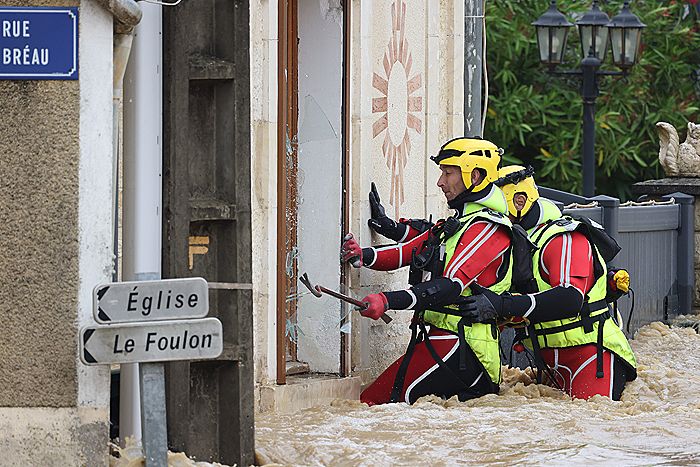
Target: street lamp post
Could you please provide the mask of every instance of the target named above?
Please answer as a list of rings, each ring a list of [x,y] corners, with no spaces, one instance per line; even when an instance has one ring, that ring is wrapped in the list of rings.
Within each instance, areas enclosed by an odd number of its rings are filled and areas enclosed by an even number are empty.
[[[582,73],[582,82],[581,93],[583,105],[583,195],[587,197],[594,196],[595,192],[595,103],[599,94],[599,90],[597,80],[597,74],[601,61],[591,53],[590,55],[582,60],[580,65]]]
[[[557,70],[556,66],[563,63],[568,31],[573,24],[557,9],[556,0],[551,0],[549,9],[532,24],[536,27],[540,61],[548,67],[548,72],[557,75],[576,75],[582,78],[581,92],[583,107],[583,195],[589,197],[595,195],[595,101],[599,94],[598,76],[624,76],[638,60],[641,37],[641,31],[645,26],[629,9],[629,1],[625,1],[619,14],[610,19],[598,6],[598,1],[594,0],[590,10],[576,22],[580,37],[582,57],[579,68],[575,70]],[[611,43],[614,64],[623,71],[608,71],[599,69],[605,59],[608,43]]]

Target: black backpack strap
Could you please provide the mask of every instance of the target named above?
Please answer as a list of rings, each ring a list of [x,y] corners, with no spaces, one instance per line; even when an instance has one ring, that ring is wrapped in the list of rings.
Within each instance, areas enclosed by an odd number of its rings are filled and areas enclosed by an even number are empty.
[[[596,378],[604,378],[603,361],[603,331],[605,323],[608,319],[600,319],[598,326],[597,346],[596,363]],[[611,374],[611,379],[613,376]]]
[[[537,369],[536,381],[538,384],[542,384],[542,376],[548,368],[542,356],[537,333],[535,329],[533,324],[529,324],[526,329],[532,343],[533,351],[534,362]]]
[[[411,337],[406,351],[400,366],[395,377],[394,383],[390,397],[390,402],[392,403],[399,402],[403,388],[408,367],[412,358],[416,346],[419,341],[419,338],[417,330],[419,321],[422,323],[422,312],[415,311],[410,325],[411,333]],[[427,340],[427,334],[423,333],[420,337]],[[422,330],[425,328],[422,325]]]
[[[631,297],[631,304],[630,311],[628,316],[626,328],[628,336],[630,332],[630,324],[632,317],[634,309],[635,298],[634,297],[634,292],[631,287],[630,289],[629,287],[629,293]]]
[[[592,304],[589,303],[589,298],[587,293],[584,298],[584,302],[580,311],[581,321],[581,325],[583,328],[585,333],[590,333],[593,329],[593,323],[590,318],[591,306]]]
[[[466,372],[467,368],[466,360],[467,361],[467,345],[465,334],[466,336],[466,327],[471,326],[471,322],[466,319],[467,318],[463,318],[459,321],[458,325],[459,351],[459,369]]]
[[[543,228],[542,226],[536,233],[538,233],[537,238],[533,239],[533,244],[538,245],[545,232],[552,226],[555,224],[555,218],[554,220],[550,220],[545,223]]]
[[[431,355],[440,368],[453,377],[464,388],[459,393],[459,395],[466,399],[482,395],[481,393],[476,391],[446,364],[442,358],[438,354],[427,336],[424,323],[421,320],[420,324],[422,332],[426,336],[425,340],[426,346]],[[467,370],[466,361],[466,340],[463,345],[461,332],[458,332],[459,339],[460,361],[460,370]],[[462,359],[462,352],[464,352],[464,361]],[[464,369],[462,366],[464,362]]]

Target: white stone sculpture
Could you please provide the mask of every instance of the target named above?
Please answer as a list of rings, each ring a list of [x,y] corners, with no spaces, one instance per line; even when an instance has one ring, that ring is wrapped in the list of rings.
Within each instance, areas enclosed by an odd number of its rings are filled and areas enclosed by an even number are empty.
[[[672,177],[700,177],[700,124],[688,123],[688,130],[685,142],[679,144],[679,138],[678,133],[672,125],[666,122],[658,122],[656,126],[660,139],[659,161],[667,176]]]

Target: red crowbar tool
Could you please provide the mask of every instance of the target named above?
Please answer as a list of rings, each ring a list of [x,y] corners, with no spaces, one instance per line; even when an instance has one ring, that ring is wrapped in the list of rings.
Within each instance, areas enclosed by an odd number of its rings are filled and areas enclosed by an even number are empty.
[[[314,296],[319,297],[324,293],[356,306],[363,310],[367,308],[367,304],[354,298],[326,288],[320,285],[312,285],[306,272],[299,277],[299,279]],[[387,324],[391,322],[392,318],[385,313],[379,317]]]

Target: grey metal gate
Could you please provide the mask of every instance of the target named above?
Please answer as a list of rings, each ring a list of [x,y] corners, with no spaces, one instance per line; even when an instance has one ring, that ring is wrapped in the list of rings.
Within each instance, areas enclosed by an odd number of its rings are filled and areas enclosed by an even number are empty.
[[[171,447],[202,460],[211,460],[233,465],[253,464],[254,444],[253,419],[254,402],[253,387],[250,191],[249,5],[243,0],[188,0],[173,8],[164,9],[164,204],[163,277],[201,276],[210,281],[210,315],[217,316],[224,325],[224,353],[217,361],[170,363],[167,368],[168,436]]]
[[[654,321],[667,321],[677,315],[691,313],[694,287],[693,262],[694,243],[693,196],[681,193],[676,193],[662,197],[656,202],[637,203],[629,202],[621,205],[618,199],[605,196],[588,198],[542,187],[540,194],[570,207],[563,211],[568,214],[586,215],[602,224],[607,232],[618,240],[622,250],[611,265],[626,268],[630,273],[635,294],[634,312],[630,325],[631,334],[640,327]],[[626,322],[632,299],[624,296],[618,303]],[[581,208],[592,203],[593,207]]]
[[[617,237],[622,249],[615,262],[629,271],[635,296],[634,313],[631,320],[630,329],[635,329],[654,321],[668,321],[669,317],[679,314],[678,269],[678,230],[680,226],[680,210],[677,204],[649,206],[623,206],[619,208],[619,233]],[[622,310],[630,310],[631,298],[624,297],[617,302]]]

